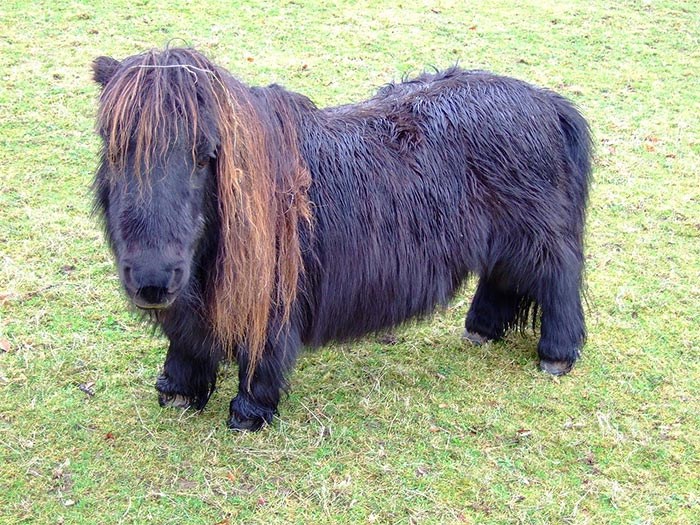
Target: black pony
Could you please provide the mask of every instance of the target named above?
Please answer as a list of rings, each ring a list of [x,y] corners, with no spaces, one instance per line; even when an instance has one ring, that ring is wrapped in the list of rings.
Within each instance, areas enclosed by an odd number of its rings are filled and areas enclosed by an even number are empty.
[[[426,314],[449,301],[467,275],[476,274],[480,281],[466,320],[465,337],[477,343],[502,337],[506,331],[540,320],[539,367],[554,375],[567,373],[577,359],[586,335],[581,302],[584,221],[591,167],[591,140],[587,123],[564,97],[514,79],[453,68],[382,88],[372,99],[356,104],[318,110],[309,99],[276,86],[251,89],[192,49],[169,49],[136,55],[120,62],[103,56],[94,62],[94,78],[102,87],[97,126],[105,146],[93,187],[124,288],[135,305],[147,311],[171,342],[157,386],[161,405],[204,407],[215,386],[218,363],[232,356],[239,364],[239,391],[230,406],[230,428],[256,430],[273,419],[289,371],[301,347],[360,337]]]

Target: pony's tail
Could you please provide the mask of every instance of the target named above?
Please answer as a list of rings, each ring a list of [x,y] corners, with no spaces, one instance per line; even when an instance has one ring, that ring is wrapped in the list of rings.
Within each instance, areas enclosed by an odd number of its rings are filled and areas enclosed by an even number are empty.
[[[567,99],[555,93],[554,101],[564,139],[567,158],[572,177],[571,183],[575,189],[578,203],[581,208],[585,208],[587,202],[592,170],[593,142],[591,131],[588,123],[576,107]]]

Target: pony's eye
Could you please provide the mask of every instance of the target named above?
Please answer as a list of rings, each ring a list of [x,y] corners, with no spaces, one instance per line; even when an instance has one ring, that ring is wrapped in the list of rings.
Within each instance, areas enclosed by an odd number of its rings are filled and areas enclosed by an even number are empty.
[[[202,169],[206,168],[209,164],[210,159],[207,157],[205,158],[198,158],[197,162],[196,163],[197,168]]]

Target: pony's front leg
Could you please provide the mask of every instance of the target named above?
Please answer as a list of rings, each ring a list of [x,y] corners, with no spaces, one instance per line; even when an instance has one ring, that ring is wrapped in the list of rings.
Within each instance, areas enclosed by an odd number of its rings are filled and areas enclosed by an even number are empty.
[[[204,408],[215,388],[218,365],[222,356],[210,333],[197,319],[196,314],[184,311],[181,315],[171,316],[161,323],[170,343],[162,372],[155,385],[158,392],[158,401],[161,406],[184,408],[192,407],[200,410]]]
[[[229,428],[237,430],[257,431],[265,425],[271,423],[273,418],[276,413],[281,394],[287,388],[286,375],[294,364],[301,345],[301,341],[297,331],[291,327],[280,332],[278,336],[268,340],[262,356],[259,360],[251,377],[248,370],[248,355],[244,348],[239,348],[237,359],[239,370],[239,382],[238,395],[230,402],[230,415],[227,423]]]

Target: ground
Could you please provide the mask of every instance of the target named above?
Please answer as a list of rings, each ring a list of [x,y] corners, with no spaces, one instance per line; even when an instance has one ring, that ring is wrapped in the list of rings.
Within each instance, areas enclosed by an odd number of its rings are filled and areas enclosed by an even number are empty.
[[[0,523],[510,523],[693,523],[700,514],[700,191],[697,175],[700,158],[700,8],[696,2],[524,2],[385,2],[243,2],[111,2],[101,7],[78,1],[6,2],[0,7],[0,499]],[[223,370],[220,389],[202,414],[159,408],[154,387],[166,346],[129,312],[99,227],[90,215],[90,184],[99,144],[93,133],[97,91],[91,80],[90,62],[98,55],[127,56],[151,47],[182,42],[194,45],[249,84],[279,83],[308,95],[320,105],[345,103],[367,97],[385,82],[437,65],[488,69],[555,89],[575,101],[591,122],[597,148],[587,236],[588,340],[582,360],[570,375],[557,379],[537,371],[534,334],[512,335],[504,341],[473,348],[459,339],[472,287],[432,319],[397,331],[394,344],[373,338],[308,354],[300,360],[276,424],[257,434],[234,434],[224,427],[229,401],[235,391],[235,369]]]

